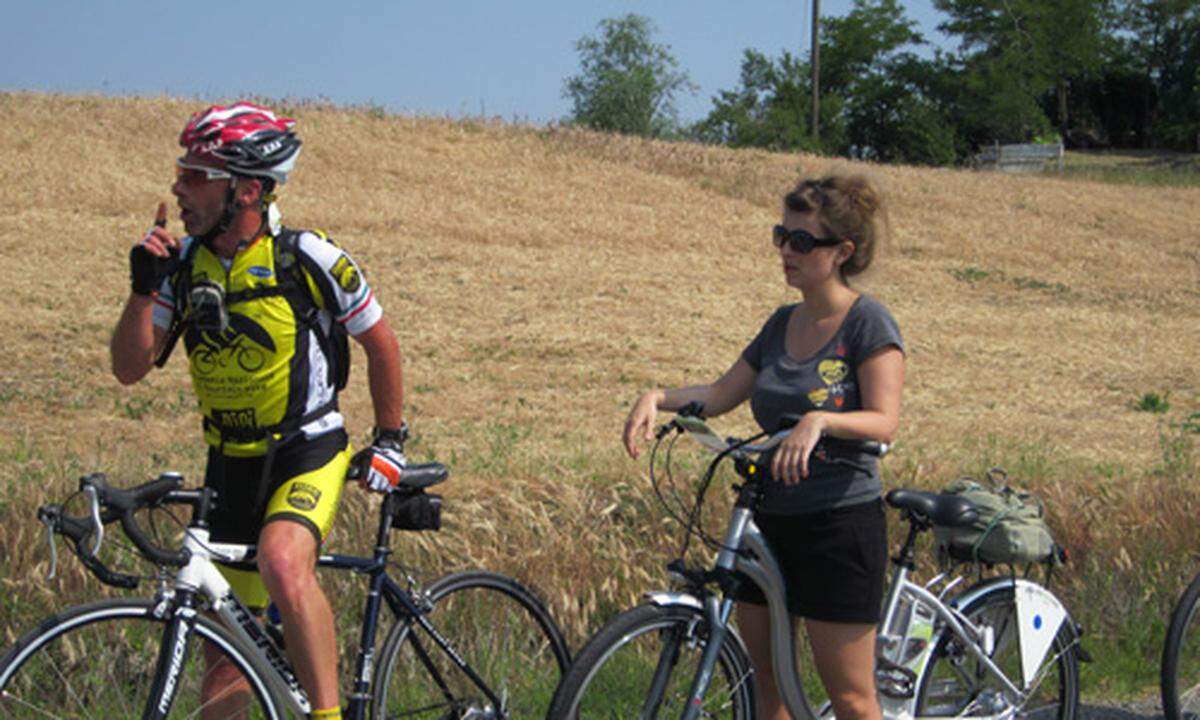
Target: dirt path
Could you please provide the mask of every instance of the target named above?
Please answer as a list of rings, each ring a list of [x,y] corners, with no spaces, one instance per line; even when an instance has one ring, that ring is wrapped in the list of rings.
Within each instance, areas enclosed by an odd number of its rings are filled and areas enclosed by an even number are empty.
[[[1163,720],[1164,717],[1157,701],[1149,700],[1121,702],[1109,705],[1095,704],[1084,704],[1080,715],[1083,720]]]

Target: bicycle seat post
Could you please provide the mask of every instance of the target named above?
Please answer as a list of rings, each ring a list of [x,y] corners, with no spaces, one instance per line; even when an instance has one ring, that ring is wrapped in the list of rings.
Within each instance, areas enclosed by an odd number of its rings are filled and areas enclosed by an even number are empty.
[[[390,554],[390,532],[392,527],[394,515],[399,498],[395,492],[390,492],[385,495],[380,507],[380,516],[375,547],[375,555],[377,560],[381,560]]]
[[[916,568],[915,555],[915,544],[917,535],[927,527],[912,512],[904,512],[905,517],[909,525],[905,540],[898,553],[892,560],[892,562],[911,571]]]

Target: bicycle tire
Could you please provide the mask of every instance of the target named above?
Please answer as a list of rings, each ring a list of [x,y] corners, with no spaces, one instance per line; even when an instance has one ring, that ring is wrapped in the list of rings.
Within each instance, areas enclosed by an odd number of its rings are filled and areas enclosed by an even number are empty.
[[[701,610],[692,607],[643,604],[626,611],[609,621],[580,651],[555,695],[548,718],[573,720],[620,719],[653,717],[678,718],[683,709],[707,641],[707,625]],[[740,720],[755,718],[751,665],[743,645],[731,629],[722,645],[700,717]],[[663,690],[660,697],[650,698],[655,677],[661,677]]]
[[[444,576],[426,589],[432,608],[427,616],[436,630],[507,705],[500,713],[480,689],[410,617],[394,625],[382,647],[373,685],[372,718],[402,717],[415,719],[472,717],[491,718],[542,718],[570,657],[563,635],[539,597],[512,578],[486,571],[467,571]],[[428,668],[419,655],[424,650],[435,671]],[[438,687],[439,678],[446,688]]]
[[[1160,686],[1162,703],[1165,719],[1170,720],[1200,717],[1200,623],[1196,623],[1197,611],[1200,607],[1200,573],[1191,582],[1179,599],[1172,612],[1163,651],[1160,669]]]
[[[11,719],[143,717],[167,620],[155,617],[151,600],[106,600],[75,607],[49,617],[25,635],[0,661],[0,716]],[[222,627],[202,615],[197,620],[185,666],[178,679],[174,702],[167,718],[199,717],[202,706],[201,685],[205,671],[201,641],[210,642],[241,674],[251,687],[250,705],[230,710],[230,717],[246,711],[246,718],[273,720],[285,716],[268,680],[270,671]],[[212,712],[216,707],[211,703],[205,709]]]
[[[952,716],[956,717],[993,716],[1013,707],[1013,701],[973,655],[964,649],[962,642],[946,628],[941,628],[932,640],[932,654],[917,691],[917,716]],[[1064,624],[1055,638],[1046,658],[1056,666],[1047,671],[1028,700],[1016,709],[1021,716],[1035,720],[1054,718],[1068,720],[1075,717],[1079,708],[1078,660],[1071,630]],[[1018,645],[1015,593],[1012,585],[1002,585],[983,593],[959,610],[976,626],[990,625],[994,630],[994,648],[990,657],[1010,679],[1020,680],[1020,653]]]

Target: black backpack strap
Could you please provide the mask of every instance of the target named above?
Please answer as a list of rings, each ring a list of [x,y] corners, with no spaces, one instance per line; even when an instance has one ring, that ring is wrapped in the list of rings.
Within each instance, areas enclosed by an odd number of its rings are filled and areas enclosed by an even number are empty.
[[[185,299],[191,280],[191,271],[196,251],[203,242],[199,239],[194,237],[185,252],[175,273],[171,276],[169,281],[174,295],[173,300],[174,305],[172,318],[167,330],[166,340],[154,361],[154,365],[160,368],[164,366],[185,329],[185,321],[183,316],[185,311]]]
[[[332,317],[329,331],[324,330],[318,318],[320,306],[314,293],[321,293],[319,289],[310,287],[301,264],[299,244],[301,231],[282,228],[276,242],[276,272],[282,277],[286,274],[292,276],[288,286],[293,287],[300,307],[306,308],[303,320],[315,333],[329,362],[330,380],[337,392],[342,390],[347,386],[350,364],[350,352],[347,334],[342,326]],[[319,230],[311,231],[326,242],[337,245]]]

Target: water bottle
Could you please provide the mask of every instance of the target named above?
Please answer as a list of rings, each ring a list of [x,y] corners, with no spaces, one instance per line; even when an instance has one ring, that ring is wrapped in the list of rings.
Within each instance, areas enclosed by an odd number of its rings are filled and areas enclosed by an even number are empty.
[[[268,606],[265,613],[265,621],[263,625],[266,632],[281,650],[285,649],[284,637],[282,623],[282,618],[278,608],[272,601]]]

